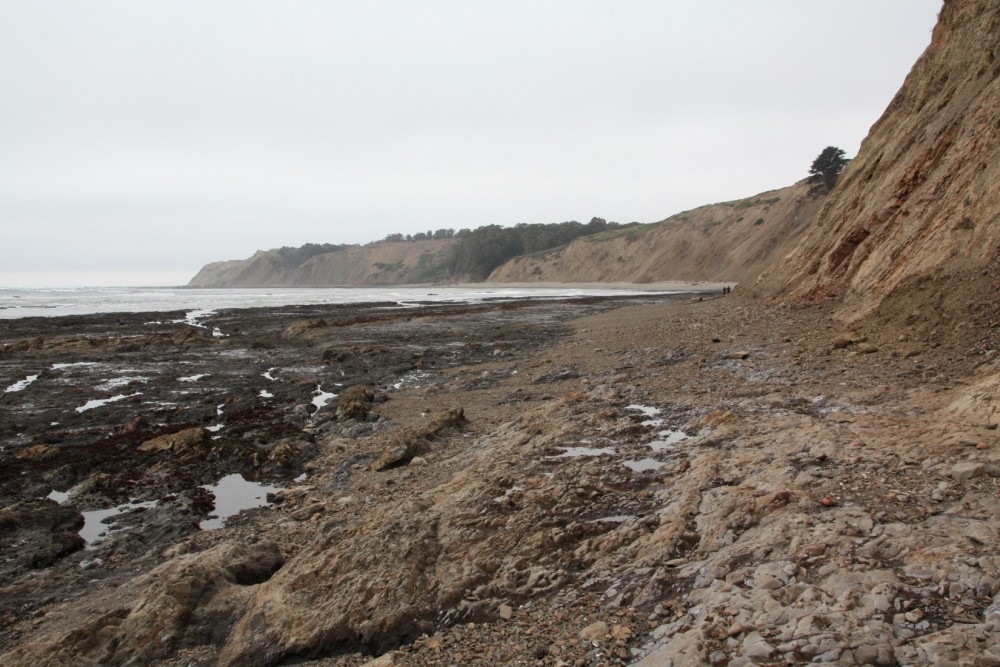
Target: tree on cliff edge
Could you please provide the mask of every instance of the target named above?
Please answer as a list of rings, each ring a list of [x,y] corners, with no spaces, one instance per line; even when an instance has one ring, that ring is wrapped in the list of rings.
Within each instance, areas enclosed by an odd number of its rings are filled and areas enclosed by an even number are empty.
[[[834,146],[827,146],[814,161],[809,171],[811,175],[810,180],[813,184],[812,193],[817,194],[828,194],[836,184],[840,173],[851,159],[846,158],[843,150]]]

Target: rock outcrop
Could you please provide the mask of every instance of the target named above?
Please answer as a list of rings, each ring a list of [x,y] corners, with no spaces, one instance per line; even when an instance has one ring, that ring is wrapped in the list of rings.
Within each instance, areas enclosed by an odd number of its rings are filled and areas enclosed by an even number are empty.
[[[223,544],[201,553],[177,556],[133,584],[142,592],[131,609],[115,609],[104,614],[81,627],[49,642],[25,645],[5,658],[13,663],[33,664],[41,654],[52,658],[48,664],[90,664],[113,665],[153,664],[175,653],[181,647],[203,643],[232,621],[251,595],[255,586],[269,579],[284,563],[277,546],[269,542],[260,542],[252,545]]]

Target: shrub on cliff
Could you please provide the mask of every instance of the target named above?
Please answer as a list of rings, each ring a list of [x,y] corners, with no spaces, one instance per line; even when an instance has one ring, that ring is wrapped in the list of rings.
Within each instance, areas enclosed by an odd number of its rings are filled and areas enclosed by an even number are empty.
[[[828,194],[836,184],[839,175],[850,159],[845,157],[845,152],[841,149],[834,146],[827,146],[814,161],[809,171],[811,175],[810,180],[813,184],[812,193],[817,194]]]

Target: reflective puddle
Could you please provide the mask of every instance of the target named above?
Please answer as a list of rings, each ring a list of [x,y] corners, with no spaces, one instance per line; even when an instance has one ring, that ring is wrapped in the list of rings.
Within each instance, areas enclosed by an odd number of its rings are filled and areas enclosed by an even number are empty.
[[[200,522],[199,527],[204,530],[213,530],[223,527],[226,520],[244,510],[271,505],[266,498],[267,494],[282,491],[282,487],[249,481],[237,473],[225,476],[214,485],[205,485],[201,487],[213,492],[215,499],[215,510],[211,517]],[[87,550],[95,549],[96,545],[117,530],[113,518],[132,511],[152,509],[160,503],[157,499],[150,501],[132,501],[109,508],[81,512],[84,518],[84,525],[78,533],[85,541]],[[52,490],[46,497],[60,504],[65,502],[70,498],[66,492]],[[300,481],[305,480],[305,472],[295,480]]]
[[[650,406],[646,406],[637,404],[633,404],[628,406],[627,405],[627,409],[634,410],[641,412],[648,417],[655,417],[661,414],[661,410],[657,408]]]
[[[39,375],[29,375],[23,380],[18,381],[5,388],[4,393],[9,393],[18,392],[23,390],[32,383],[38,379]]]
[[[593,457],[607,455],[616,455],[616,451],[612,448],[567,447],[560,447],[563,451],[562,453],[549,458],[558,458],[577,457],[581,456],[588,457]]]
[[[54,501],[58,504],[61,504],[68,500],[69,495],[65,492],[61,492],[56,490],[52,490],[48,495],[47,498]]]
[[[644,459],[623,461],[621,464],[635,472],[641,472],[657,470],[667,464],[651,458],[642,458]]]
[[[110,391],[127,386],[133,382],[148,382],[149,378],[142,376],[124,376],[120,377],[104,379],[97,385],[93,388],[98,391]]]
[[[104,539],[115,529],[114,522],[108,523],[108,520],[116,516],[138,509],[151,509],[157,505],[159,501],[145,501],[141,502],[131,502],[105,509],[81,512],[85,521],[83,528],[78,532],[87,544],[86,549],[93,549],[97,543]]]
[[[227,519],[246,509],[268,506],[266,494],[281,491],[282,487],[275,486],[246,480],[241,474],[236,473],[225,476],[214,485],[201,486],[213,493],[215,497],[215,509],[212,517],[199,523],[200,528],[204,530],[213,530],[223,527]]]
[[[655,452],[670,451],[676,449],[675,445],[680,442],[691,437],[683,431],[675,430],[665,430],[657,433],[657,439],[647,444]]]
[[[412,387],[419,388],[422,384],[429,376],[425,371],[414,371],[401,377],[397,382],[392,384],[391,387],[396,390],[399,390],[405,387]]]
[[[76,412],[80,413],[97,408],[109,403],[115,402],[142,395],[142,392],[137,392],[129,395],[119,394],[106,399],[92,399],[82,406],[75,408]]]
[[[621,523],[638,517],[636,515],[624,514],[598,518],[589,521],[589,523]]]
[[[324,391],[320,385],[317,385],[317,389],[313,392],[314,396],[312,402],[315,407],[314,414],[324,407],[334,398],[336,398],[337,394]]]
[[[638,411],[648,418],[644,421],[640,423],[643,425],[652,426],[659,426],[663,424],[663,419],[658,418],[662,411],[655,407],[636,404],[628,405],[626,409]]]

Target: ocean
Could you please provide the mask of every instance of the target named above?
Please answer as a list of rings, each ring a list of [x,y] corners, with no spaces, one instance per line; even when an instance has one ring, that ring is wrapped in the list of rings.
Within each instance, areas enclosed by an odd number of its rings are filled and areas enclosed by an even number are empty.
[[[656,289],[653,285],[630,288],[568,287],[505,287],[490,285],[459,287],[364,287],[266,288],[228,289],[148,287],[68,288],[40,288],[36,289],[0,288],[0,319],[8,319],[124,312],[167,312],[180,310],[207,311],[236,308],[275,307],[290,305],[344,304],[370,302],[388,302],[406,306],[429,302],[474,302],[492,299],[565,298],[659,293],[667,294],[693,290],[691,286],[669,286],[675,289]]]

